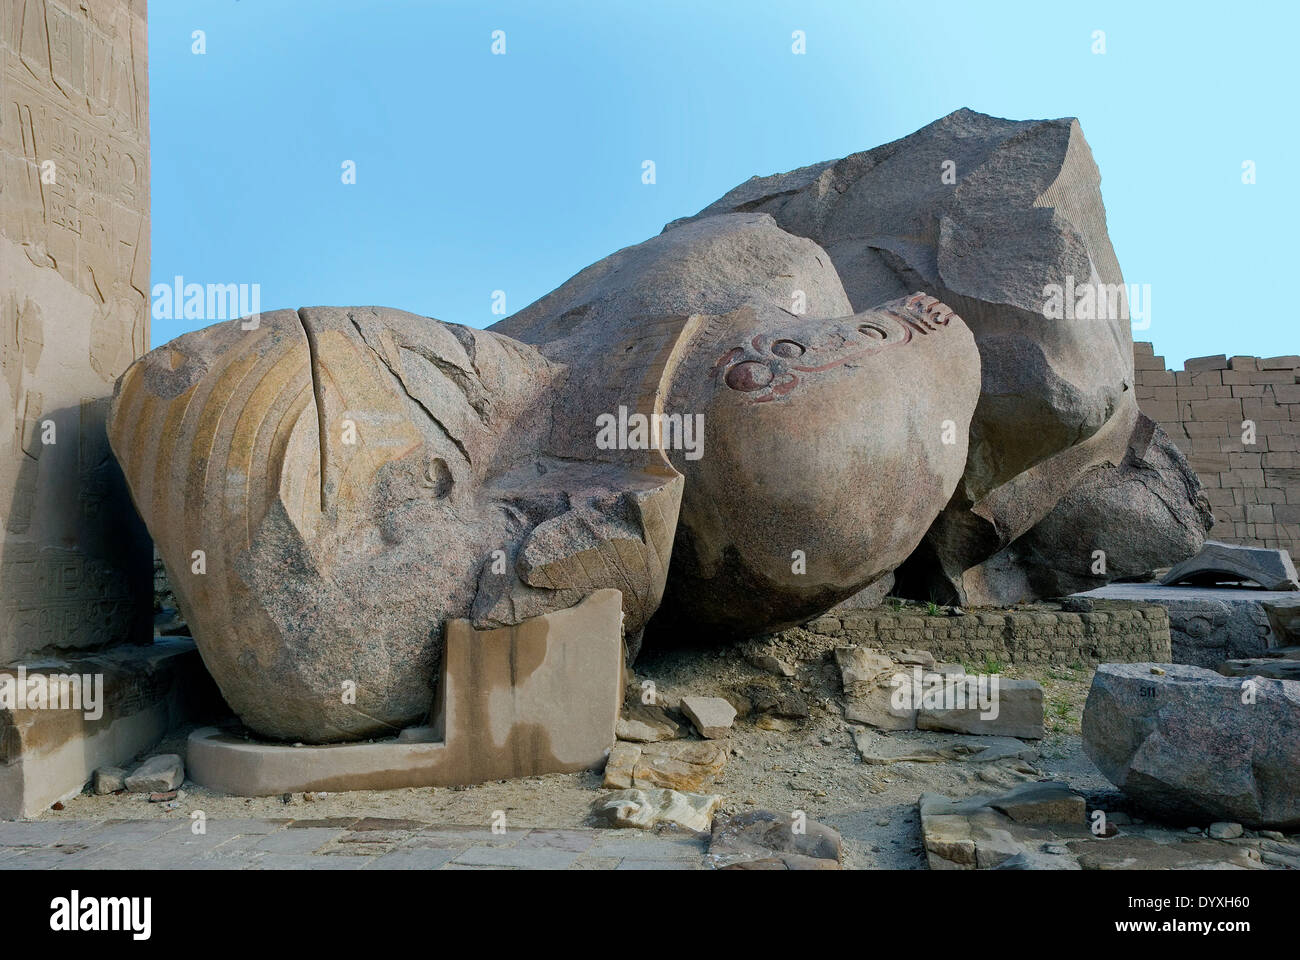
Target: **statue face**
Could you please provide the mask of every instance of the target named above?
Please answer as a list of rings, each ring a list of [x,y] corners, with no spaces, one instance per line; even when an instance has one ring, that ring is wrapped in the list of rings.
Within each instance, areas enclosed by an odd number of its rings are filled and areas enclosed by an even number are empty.
[[[718,358],[711,375],[719,376],[728,388],[749,395],[752,403],[766,403],[782,399],[798,391],[802,382],[845,366],[862,363],[882,351],[908,343],[916,336],[927,336],[947,327],[954,318],[961,321],[951,309],[933,298],[918,294],[901,301],[895,301],[860,316],[809,322],[789,328],[782,325],[770,326],[756,333],[746,344],[732,348]]]
[[[679,567],[706,580],[721,580],[706,596],[726,591],[764,605],[763,615],[796,620],[804,608],[824,608],[827,594],[849,595],[903,561],[919,543],[933,514],[948,501],[965,466],[968,422],[979,390],[979,363],[973,339],[959,317],[943,304],[919,294],[855,316],[828,320],[800,320],[779,309],[748,306],[703,324],[693,347],[705,361],[685,365],[673,382],[669,405],[674,413],[703,413],[703,455],[693,462],[670,450],[674,465],[687,476],[678,541],[692,554]],[[917,511],[918,497],[928,506]]]
[[[481,563],[508,542],[504,515],[484,502],[482,475],[498,441],[496,415],[536,443],[527,411],[541,405],[510,383],[545,392],[544,361],[515,345],[500,350],[496,335],[460,333],[434,321],[394,311],[320,309],[266,312],[255,329],[231,321],[185,335],[141,359],[122,377],[109,432],[141,513],[155,538],[206,664],[229,702],[250,727],[273,737],[319,741],[382,735],[419,720],[430,708],[444,620],[469,614]],[[469,361],[461,336],[474,348],[477,364]],[[202,552],[202,572],[195,572],[194,551]]]

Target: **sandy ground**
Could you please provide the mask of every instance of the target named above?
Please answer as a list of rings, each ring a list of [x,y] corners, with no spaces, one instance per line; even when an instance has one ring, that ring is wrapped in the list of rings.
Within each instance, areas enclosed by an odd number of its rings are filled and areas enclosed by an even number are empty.
[[[685,695],[722,695],[765,688],[785,695],[800,694],[810,709],[803,720],[748,716],[736,720],[727,767],[711,790],[724,796],[724,809],[735,811],[760,807],[780,811],[804,810],[809,818],[834,826],[844,837],[846,868],[925,868],[915,804],[923,791],[961,797],[1001,790],[1028,779],[1060,778],[1087,792],[1109,787],[1082,752],[1079,723],[1093,669],[1078,663],[1069,668],[966,664],[968,671],[998,670],[1006,677],[1037,679],[1044,685],[1048,735],[1040,744],[1040,759],[1027,770],[1012,770],[1013,765],[902,762],[885,766],[862,763],[854,746],[851,728],[841,717],[839,673],[830,654],[836,642],[800,631],[775,651],[798,669],[792,680],[773,676],[749,665],[745,644],[718,649],[685,648],[647,653],[636,664],[633,692],[648,680],[670,698]],[[600,773],[589,772],[493,782],[466,788],[419,788],[246,799],[220,795],[188,782],[173,810],[132,793],[97,797],[84,792],[42,819],[185,818],[198,809],[211,818],[243,817],[312,819],[349,816],[406,818],[440,824],[489,825],[496,811],[504,811],[509,827],[591,826],[590,804],[602,794]],[[151,753],[184,753],[186,729],[177,731]]]

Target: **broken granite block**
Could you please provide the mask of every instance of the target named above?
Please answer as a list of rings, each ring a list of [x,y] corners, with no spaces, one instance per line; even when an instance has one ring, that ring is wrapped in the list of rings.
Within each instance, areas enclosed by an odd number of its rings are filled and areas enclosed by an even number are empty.
[[[1300,591],[1300,579],[1287,550],[1230,544],[1216,541],[1207,541],[1199,554],[1174,566],[1160,582],[1164,585],[1184,584],[1205,585],[1229,582],[1251,581],[1270,591]]]
[[[1144,808],[1160,816],[1200,821],[1236,821],[1252,827],[1300,828],[1300,683],[1259,677],[1226,677],[1205,669],[1177,664],[1102,664],[1096,671],[1083,714],[1082,729],[1084,749],[1103,775]]]

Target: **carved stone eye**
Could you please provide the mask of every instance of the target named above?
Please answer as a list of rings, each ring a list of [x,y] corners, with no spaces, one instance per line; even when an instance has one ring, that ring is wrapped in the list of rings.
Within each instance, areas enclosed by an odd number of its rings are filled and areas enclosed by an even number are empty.
[[[772,346],[770,351],[776,356],[789,359],[800,357],[805,353],[805,347],[797,342],[792,340],[785,339],[776,341]]]
[[[422,479],[425,487],[431,489],[436,498],[441,499],[445,497],[450,493],[453,483],[453,478],[448,465],[445,460],[439,457],[428,462]]]
[[[767,365],[757,361],[746,361],[734,365],[727,373],[725,377],[726,384],[732,389],[743,392],[751,392],[762,388],[770,383],[773,378],[773,373]]]
[[[868,322],[858,325],[859,332],[871,339],[878,340],[885,340],[888,336],[888,332],[878,324]]]

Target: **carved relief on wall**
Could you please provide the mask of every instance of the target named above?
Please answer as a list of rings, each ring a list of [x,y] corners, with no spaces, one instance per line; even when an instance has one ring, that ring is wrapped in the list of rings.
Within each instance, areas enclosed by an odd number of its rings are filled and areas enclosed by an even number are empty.
[[[134,548],[144,545],[105,437],[104,411],[116,377],[149,346],[149,183],[146,8],[142,0],[1,0],[0,7],[0,175],[3,179],[0,228],[0,518],[4,538],[0,550],[0,663],[44,647],[95,647],[147,631],[148,604],[138,585],[147,581],[147,555]],[[144,599],[143,617],[132,608]]]

